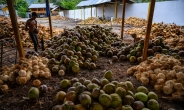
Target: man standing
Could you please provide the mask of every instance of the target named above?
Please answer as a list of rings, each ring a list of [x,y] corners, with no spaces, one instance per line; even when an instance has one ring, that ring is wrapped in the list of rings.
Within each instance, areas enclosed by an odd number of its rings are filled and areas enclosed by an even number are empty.
[[[37,23],[36,19],[37,17],[37,13],[36,12],[32,12],[32,17],[26,21],[26,23],[25,27],[28,32],[29,30],[29,36],[30,36],[32,41],[34,44],[34,49],[37,53],[38,51],[38,39],[37,35],[39,31],[37,28]]]

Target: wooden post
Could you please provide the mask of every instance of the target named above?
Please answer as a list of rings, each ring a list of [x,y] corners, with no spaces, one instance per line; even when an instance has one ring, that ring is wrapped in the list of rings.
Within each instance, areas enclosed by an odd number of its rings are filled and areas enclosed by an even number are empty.
[[[123,5],[122,18],[122,22],[121,33],[121,37],[123,40],[124,29],[124,25],[125,13],[126,0],[123,0]]]
[[[150,9],[148,13],[149,14],[148,17],[148,21],[147,25],[146,36],[144,42],[143,58],[143,61],[147,59],[147,53],[149,42],[150,33],[152,24],[153,15],[154,11],[155,3],[156,0],[151,0]]]
[[[97,9],[98,9],[96,5],[96,17],[98,17],[97,13]]]
[[[50,13],[49,18],[49,20],[50,32],[51,37],[53,37],[52,25],[51,16],[50,5],[50,1],[48,0],[49,8]]]
[[[91,7],[91,19],[92,17],[92,5]]]
[[[117,18],[117,14],[118,8],[117,0],[115,1],[116,3],[114,5],[114,18],[116,19]]]
[[[14,4],[12,0],[6,0],[9,11],[11,21],[14,32],[16,43],[18,49],[19,55],[20,58],[24,58],[25,56],[24,50],[22,44],[22,40],[20,36],[18,23],[17,22],[17,18],[16,13],[14,8]]]
[[[82,7],[81,9],[81,21],[82,19]]]
[[[104,4],[102,4],[102,20],[104,20]]]
[[[148,20],[149,14],[150,12],[151,2],[149,2],[148,11],[147,18],[147,22]]]
[[[85,19],[85,6],[84,9],[84,13],[83,11],[84,15],[84,21]]]
[[[74,10],[74,20],[75,18],[75,8]]]

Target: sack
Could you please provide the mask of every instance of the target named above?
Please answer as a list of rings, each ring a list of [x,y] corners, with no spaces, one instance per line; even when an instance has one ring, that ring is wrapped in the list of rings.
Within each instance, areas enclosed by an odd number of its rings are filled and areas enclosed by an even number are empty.
[[[36,28],[32,31],[36,34],[40,33],[38,32],[40,31]]]

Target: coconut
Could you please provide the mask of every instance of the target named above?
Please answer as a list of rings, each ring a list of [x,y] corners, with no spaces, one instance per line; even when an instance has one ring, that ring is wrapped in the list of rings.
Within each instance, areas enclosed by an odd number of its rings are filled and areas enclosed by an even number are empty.
[[[78,85],[76,88],[77,95],[78,94],[79,94],[83,92],[87,89],[86,86],[82,85]]]
[[[155,99],[150,99],[147,103],[147,108],[153,110],[159,110],[160,109],[159,104]]]
[[[111,70],[109,70],[105,72],[104,77],[109,80],[111,80],[113,76],[113,74]]]
[[[21,77],[19,75],[16,79],[17,83],[20,84],[26,84],[27,82],[27,78],[25,77]]]
[[[100,82],[101,82],[101,86],[103,87],[105,85],[109,83],[108,79],[104,78],[102,78]]]
[[[100,85],[100,81],[96,78],[94,78],[90,81],[92,81],[92,83],[94,83],[98,85]]]
[[[59,70],[58,74],[60,75],[58,76],[64,76],[65,74],[64,70]]]
[[[39,89],[41,93],[45,93],[49,90],[48,89],[47,85],[41,85],[39,88]]]
[[[45,72],[45,76],[43,77],[48,78],[52,77],[51,76],[51,73],[49,72]]]
[[[98,88],[94,88],[92,92],[92,97],[94,98],[98,98],[100,95],[100,89]]]
[[[75,82],[73,85],[73,87],[78,87],[76,86],[82,85],[80,82]]]
[[[135,101],[133,104],[133,109],[136,110],[141,110],[145,107],[143,102],[139,101]]]
[[[117,87],[119,82],[117,81],[112,81],[111,83],[115,85]]]
[[[41,84],[40,80],[37,79],[33,81],[33,86],[37,87],[41,85]]]
[[[122,99],[121,98],[118,94],[114,93],[112,94],[110,94],[110,95],[112,99],[112,103],[111,101],[110,107],[116,108],[117,107],[122,103]]]
[[[25,77],[27,74],[25,70],[20,70],[18,73],[20,77]]]
[[[153,92],[149,92],[148,95],[148,99],[153,99],[158,100],[158,98],[157,94]]]
[[[133,92],[129,90],[126,92],[126,95],[129,95],[133,97],[134,98],[135,97]]]
[[[67,92],[72,91],[76,91],[76,87],[69,87],[67,90]]]
[[[67,101],[65,102],[64,103],[64,110],[73,110],[75,105],[74,104],[72,101]]]
[[[117,87],[115,91],[115,93],[117,93],[121,98],[125,97],[126,93],[126,90],[125,89],[121,87]]]
[[[164,94],[168,95],[171,94],[172,94],[173,90],[174,89],[168,86],[163,86],[163,90]]]
[[[111,83],[107,84],[103,87],[103,89],[105,92],[105,93],[109,94],[114,93],[115,89],[115,85]]]
[[[132,83],[130,81],[126,81],[125,84],[127,85],[127,89],[131,91],[134,91],[134,87]]]
[[[102,90],[100,90],[100,95],[104,94],[106,93]]]
[[[99,86],[98,85],[94,83],[91,83],[87,85],[88,90],[91,91],[95,88],[99,88]]]
[[[126,91],[127,89],[127,84],[124,82],[119,82],[117,85],[117,87],[121,87],[125,89]]]
[[[5,85],[0,85],[0,92],[2,90],[3,91],[7,91],[9,88],[7,84],[3,84]]]
[[[64,104],[62,105],[56,105],[52,107],[52,110],[64,110]]]
[[[70,91],[66,93],[65,99],[66,101],[70,101],[75,102],[77,98],[77,93],[74,91]]]
[[[146,94],[149,92],[147,88],[143,86],[139,86],[136,91],[138,92],[142,92]]]
[[[74,106],[74,110],[88,110],[80,104],[78,104]]]
[[[92,96],[91,92],[87,91],[83,91],[85,92],[82,92],[82,94],[86,94],[90,96],[91,98]]]
[[[82,85],[86,79],[84,77],[80,77],[82,78],[79,78],[79,81]]]
[[[70,81],[72,86],[75,82],[79,82],[79,80],[77,78],[72,78]]]
[[[99,101],[101,105],[105,107],[109,107],[111,105],[112,99],[110,95],[106,94],[101,94],[99,97]]]
[[[122,99],[123,105],[130,105],[134,102],[134,98],[132,96],[128,95],[127,95]]]
[[[148,98],[148,97],[145,93],[141,92],[137,92],[135,95],[135,100],[140,101],[144,102],[142,103],[147,102]]]
[[[86,87],[89,83],[93,83],[89,80],[85,80],[83,83]]]
[[[72,72],[74,73],[78,73],[80,69],[78,65],[74,65],[73,67],[72,65]]]
[[[90,110],[104,110],[102,105],[96,102],[95,102],[93,103],[92,103],[91,107],[90,105]]]
[[[59,91],[56,95],[56,101],[63,101],[65,99],[66,95],[67,94],[63,91]]]
[[[129,105],[125,105],[121,107],[123,108],[120,110],[133,110],[133,108]]]
[[[84,94],[83,93],[79,95],[78,98],[79,100],[82,105],[82,106],[87,107],[92,103],[91,97],[89,95],[85,94]]]
[[[66,88],[68,88],[71,84],[69,80],[65,79],[64,79],[60,82],[60,86],[65,89]]]
[[[35,87],[31,87],[28,92],[28,96],[30,100],[31,99],[38,98],[39,96],[39,89]]]

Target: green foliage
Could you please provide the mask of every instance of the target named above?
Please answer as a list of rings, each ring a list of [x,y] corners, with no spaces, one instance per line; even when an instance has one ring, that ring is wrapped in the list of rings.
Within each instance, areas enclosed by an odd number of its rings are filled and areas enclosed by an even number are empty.
[[[6,4],[6,0],[0,0],[0,4]]]
[[[75,9],[77,4],[81,2],[83,0],[59,0],[58,3],[58,5],[65,8],[70,10]]]
[[[26,16],[26,8],[25,8],[21,6],[18,8],[18,13],[19,17],[25,18]]]

